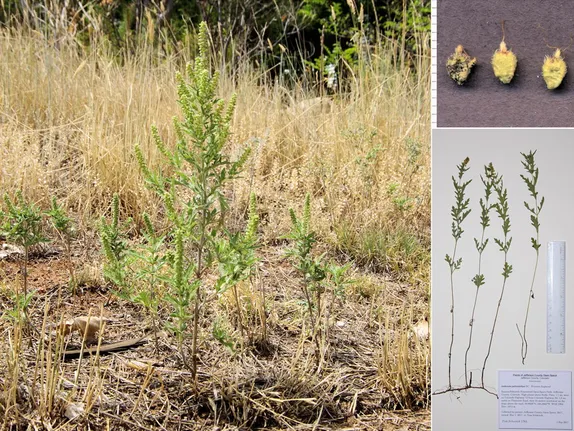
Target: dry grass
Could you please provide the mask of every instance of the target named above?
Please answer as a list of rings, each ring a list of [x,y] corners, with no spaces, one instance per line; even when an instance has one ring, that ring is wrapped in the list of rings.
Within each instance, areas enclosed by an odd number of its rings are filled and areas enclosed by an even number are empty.
[[[428,253],[430,230],[430,193],[429,60],[423,57],[417,66],[417,76],[410,69],[398,70],[390,64],[390,53],[381,50],[372,54],[372,63],[353,82],[352,93],[336,98],[329,114],[289,110],[283,101],[288,90],[277,85],[258,86],[261,76],[247,67],[233,80],[223,77],[220,84],[222,97],[237,91],[238,99],[230,152],[236,152],[246,143],[255,147],[248,176],[235,187],[233,198],[236,214],[244,212],[250,188],[256,190],[265,218],[265,230],[268,238],[275,238],[286,232],[289,206],[301,204],[306,193],[312,193],[317,228],[325,241],[363,263],[428,280]],[[137,217],[144,210],[153,212],[154,198],[143,186],[133,152],[135,143],[141,144],[152,165],[160,162],[150,137],[150,126],[155,123],[168,142],[172,141],[171,117],[179,115],[175,87],[175,73],[187,59],[184,54],[162,59],[145,50],[137,57],[126,57],[122,64],[103,53],[82,54],[77,47],[64,44],[57,49],[40,35],[9,34],[4,31],[0,36],[0,50],[11,53],[0,65],[2,95],[0,139],[1,174],[0,190],[10,192],[20,186],[32,200],[45,204],[52,194],[65,198],[67,206],[75,210],[87,225],[107,209],[113,192],[119,192],[127,216]],[[311,97],[308,93],[295,91],[291,96],[297,100]]]
[[[384,410],[428,408],[429,370],[427,341],[415,338],[410,327],[427,312],[430,263],[430,60],[426,53],[409,69],[392,66],[393,52],[379,47],[357,71],[349,93],[335,97],[329,109],[294,109],[285,103],[286,97],[296,102],[316,96],[303,89],[288,90],[278,84],[266,83],[263,75],[247,66],[231,78],[223,72],[220,87],[222,97],[239,94],[229,152],[237,153],[247,142],[254,150],[245,175],[230,191],[233,223],[243,226],[250,190],[257,193],[264,243],[260,282],[265,286],[269,346],[250,345],[242,353],[231,353],[212,339],[210,326],[201,328],[200,387],[193,388],[179,360],[173,338],[162,338],[160,354],[155,353],[152,345],[119,355],[86,358],[81,362],[66,363],[54,357],[40,333],[7,321],[1,321],[0,407],[5,427],[34,423],[36,427],[78,427],[149,429],[262,427],[266,429],[393,429],[393,420],[405,429],[422,429],[411,419],[386,414]],[[1,31],[0,52],[10,52],[0,64],[0,193],[22,189],[27,197],[47,207],[51,196],[58,195],[75,215],[85,236],[75,247],[79,271],[90,274],[101,264],[93,234],[96,219],[108,211],[112,193],[120,193],[123,217],[139,218],[144,209],[162,220],[156,200],[142,184],[132,146],[140,144],[153,167],[162,164],[150,138],[150,126],[155,123],[167,142],[171,142],[171,117],[178,114],[174,75],[188,59],[188,49],[165,58],[149,47],[118,61],[101,46],[86,54],[67,41],[57,44],[33,32]],[[279,239],[289,229],[289,206],[299,212],[306,193],[311,192],[315,227],[321,239],[320,247],[339,261],[352,261],[357,282],[332,317],[328,354],[320,374],[313,371],[312,347],[305,336],[305,310],[295,272],[283,258],[285,245]],[[98,310],[108,294],[97,271],[86,282],[81,296],[55,299],[66,278],[65,265],[41,259],[32,264],[31,287],[39,290],[29,312],[35,329],[58,320],[60,314],[77,315],[91,307]],[[107,336],[106,341],[144,333],[146,320],[143,310],[121,300],[105,308],[105,314],[123,323]],[[234,299],[225,297],[209,303],[204,312],[210,322],[218,317],[233,337],[239,337],[233,319]],[[14,263],[0,261],[0,283],[3,293],[3,312],[10,307],[9,293],[19,281]],[[244,316],[257,328],[257,296],[248,289],[240,290]],[[70,424],[63,416],[67,406],[83,403],[83,416]],[[151,362],[139,371],[130,361]]]

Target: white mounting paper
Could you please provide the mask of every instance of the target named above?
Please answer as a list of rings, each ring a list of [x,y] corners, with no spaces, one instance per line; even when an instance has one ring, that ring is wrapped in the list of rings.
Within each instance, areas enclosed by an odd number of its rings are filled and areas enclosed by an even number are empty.
[[[498,417],[499,429],[572,430],[572,371],[514,370],[499,370],[498,377],[499,411]]]

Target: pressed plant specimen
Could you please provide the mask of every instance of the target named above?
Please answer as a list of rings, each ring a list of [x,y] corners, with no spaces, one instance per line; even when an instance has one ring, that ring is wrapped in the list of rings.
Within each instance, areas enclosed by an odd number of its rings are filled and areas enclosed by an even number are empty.
[[[496,395],[495,393],[486,388],[484,379],[486,366],[490,355],[499,313],[503,298],[507,281],[512,272],[512,266],[508,262],[508,252],[511,246],[512,240],[510,236],[511,225],[509,216],[508,193],[504,185],[503,177],[497,173],[491,163],[488,167],[492,176],[492,186],[496,194],[497,201],[493,206],[497,215],[500,220],[503,234],[502,238],[494,238],[494,242],[498,245],[499,249],[503,254],[504,260],[502,271],[502,278],[503,276],[502,286],[493,321],[487,352],[484,359],[481,375],[481,388],[490,393]]]
[[[462,227],[463,221],[467,218],[471,211],[469,208],[470,199],[466,198],[465,194],[467,186],[473,181],[471,180],[463,181],[464,174],[469,170],[469,158],[467,157],[457,166],[458,174],[456,178],[453,175],[452,180],[454,189],[455,199],[455,204],[451,207],[452,227],[452,236],[454,240],[454,246],[452,255],[447,254],[445,258],[450,270],[450,282],[451,304],[450,310],[451,316],[451,339],[448,357],[448,388],[452,389],[451,373],[452,365],[452,351],[454,343],[455,327],[455,302],[454,273],[461,268],[462,262],[462,258],[457,256],[457,249],[458,243],[464,231]]]
[[[478,273],[473,277],[472,281],[476,288],[471,317],[469,323],[469,339],[467,348],[465,354],[464,364],[465,370],[465,382],[467,387],[472,387],[472,372],[469,373],[467,369],[468,361],[468,356],[472,343],[473,332],[475,324],[475,315],[478,297],[480,289],[485,283],[485,277],[481,270],[482,268],[482,259],[484,251],[487,246],[489,239],[485,237],[486,230],[490,225],[490,212],[493,206],[490,202],[490,198],[492,194],[494,184],[493,182],[495,173],[491,166],[484,166],[484,175],[480,177],[484,187],[484,197],[479,200],[481,210],[480,217],[480,223],[482,228],[481,239],[474,238],[475,247],[478,253]]]
[[[541,245],[539,241],[539,233],[540,225],[539,216],[544,204],[544,197],[539,198],[537,189],[536,188],[539,176],[539,170],[535,162],[535,157],[536,151],[527,153],[529,154],[521,153],[523,159],[522,164],[528,175],[520,175],[527,187],[530,194],[534,201],[531,205],[525,201],[524,204],[530,215],[531,224],[535,231],[535,237],[531,237],[531,245],[536,254],[535,263],[530,290],[529,290],[526,310],[522,332],[516,324],[521,340],[521,351],[522,363],[525,363],[528,350],[527,334],[526,333],[531,300],[535,298],[534,291],[534,286],[539,260],[539,250]]]

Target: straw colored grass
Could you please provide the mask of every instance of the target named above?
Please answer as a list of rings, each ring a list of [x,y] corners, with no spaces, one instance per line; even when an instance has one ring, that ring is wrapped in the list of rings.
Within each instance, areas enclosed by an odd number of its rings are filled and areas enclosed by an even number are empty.
[[[264,287],[269,343],[232,354],[211,337],[211,327],[201,327],[200,341],[201,357],[199,387],[193,390],[178,359],[174,338],[165,336],[159,355],[149,346],[118,355],[84,358],[82,362],[64,362],[53,356],[42,333],[45,325],[92,308],[99,310],[109,295],[99,273],[100,257],[94,230],[97,219],[108,212],[112,195],[119,192],[123,218],[134,217],[137,226],[145,209],[160,225],[164,220],[155,197],[144,187],[132,149],[139,143],[153,168],[162,164],[150,136],[150,126],[155,123],[166,142],[173,142],[171,118],[178,114],[174,73],[190,60],[188,47],[168,57],[149,47],[118,59],[97,43],[89,53],[68,41],[56,43],[33,31],[1,30],[0,51],[6,53],[0,65],[0,193],[23,190],[26,197],[47,208],[52,195],[58,196],[80,224],[81,235],[73,252],[83,281],[78,298],[65,293],[58,302],[67,274],[60,258],[37,257],[31,264],[31,288],[38,291],[29,311],[33,330],[3,319],[0,324],[0,412],[5,419],[2,426],[75,427],[149,429],[262,427],[266,429],[331,429],[342,425],[358,429],[381,429],[395,422],[404,429],[423,429],[416,419],[393,416],[384,409],[412,410],[428,408],[429,341],[417,339],[411,328],[428,310],[430,262],[430,59],[426,51],[403,69],[392,64],[398,52],[377,46],[354,71],[349,92],[336,95],[318,110],[302,101],[318,96],[304,87],[287,88],[266,78],[266,74],[245,64],[232,76],[223,70],[219,92],[225,99],[234,91],[239,97],[228,151],[237,154],[247,143],[254,148],[244,176],[227,191],[231,202],[231,223],[243,227],[250,191],[257,193],[263,247],[259,285]],[[303,335],[306,319],[296,274],[282,257],[286,247],[281,237],[289,230],[289,207],[300,211],[307,191],[312,195],[313,225],[320,237],[319,249],[340,262],[353,261],[353,274],[358,280],[330,318],[329,352],[321,373],[314,373],[311,347]],[[103,310],[121,323],[106,337],[106,342],[143,334],[146,328],[144,311],[118,299]],[[210,302],[203,313],[222,322],[232,336],[239,336],[231,318],[235,300],[224,297]],[[0,284],[4,312],[12,306],[10,295],[19,281],[16,263],[0,260]],[[242,311],[254,328],[261,323],[261,304],[256,293],[240,289]],[[64,415],[71,404],[84,411],[75,422],[68,422]],[[133,361],[152,364],[138,370]],[[162,319],[168,319],[169,310],[160,310]]]

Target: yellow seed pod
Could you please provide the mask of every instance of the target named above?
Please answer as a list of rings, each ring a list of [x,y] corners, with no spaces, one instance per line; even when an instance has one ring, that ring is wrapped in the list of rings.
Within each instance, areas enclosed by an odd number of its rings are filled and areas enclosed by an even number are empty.
[[[511,82],[515,73],[517,65],[517,57],[510,49],[509,51],[503,39],[498,50],[496,50],[492,58],[492,63],[494,74],[502,83],[507,84]]]
[[[546,83],[548,89],[551,90],[556,89],[561,83],[567,72],[567,67],[566,63],[562,57],[560,49],[556,49],[555,53],[551,56],[546,56],[542,68],[542,75]]]
[[[472,58],[467,54],[462,45],[458,45],[455,50],[455,52],[447,59],[446,67],[450,77],[459,85],[463,85],[467,80],[471,72],[472,68],[476,63],[476,58]]]

